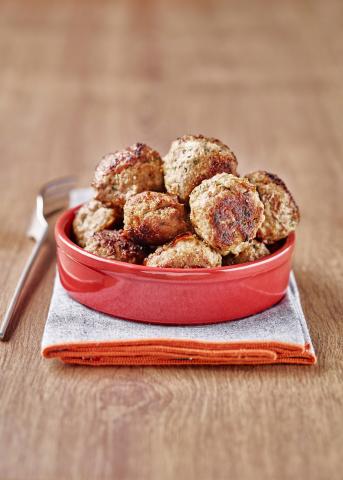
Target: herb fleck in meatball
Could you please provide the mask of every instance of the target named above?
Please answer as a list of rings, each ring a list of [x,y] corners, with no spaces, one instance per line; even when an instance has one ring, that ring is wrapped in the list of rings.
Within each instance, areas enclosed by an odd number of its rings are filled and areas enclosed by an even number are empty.
[[[96,199],[109,206],[117,206],[122,208],[129,197],[145,190],[164,191],[164,184],[162,162],[159,153],[144,144],[138,143],[126,149],[112,154],[109,154],[102,158],[95,171],[95,176],[92,185],[96,191]]]
[[[264,171],[258,171],[245,175],[249,182],[255,185],[261,200],[264,205],[264,212],[265,218],[257,233],[258,238],[269,244],[273,243],[288,236],[290,232],[294,231],[300,219],[299,209],[292,196],[285,184],[278,176]]]
[[[125,262],[137,264],[142,264],[145,257],[146,253],[143,247],[134,243],[132,240],[130,240],[122,230],[104,230],[94,234],[87,242],[85,250],[96,255],[110,259]]]
[[[120,220],[121,215],[118,209],[108,208],[103,205],[99,201],[92,199],[87,203],[80,207],[80,208],[76,213],[73,222],[73,230],[76,241],[80,247],[84,247],[88,239],[96,232],[109,228]]]
[[[191,220],[197,234],[208,244],[224,256],[230,253],[237,254],[244,249],[249,241],[253,239],[264,218],[263,212],[264,208],[255,187],[246,180],[227,173],[221,173],[209,179],[205,180],[197,187],[193,191],[190,196]]]
[[[265,244],[254,239],[246,245],[244,249],[237,255],[233,255],[231,254],[223,258],[223,265],[227,265],[240,264],[254,261],[264,257],[270,254],[268,249]]]
[[[171,240],[180,234],[185,232],[190,229],[185,216],[185,207],[177,201],[177,197],[162,193],[148,191],[136,195],[130,198],[125,205],[124,210],[124,228],[130,237],[136,241],[148,245],[161,245]]]
[[[209,268],[221,266],[222,257],[194,235],[188,233],[177,237],[170,243],[157,248],[155,252],[151,254],[146,258],[145,263],[148,266],[154,267],[175,268]]]
[[[187,201],[192,190],[205,179],[210,178],[219,173],[225,172],[237,175],[237,160],[230,148],[218,140],[213,138],[207,138],[201,135],[187,135],[179,138],[173,142],[169,151],[163,160],[163,164],[166,188],[169,193],[178,195],[181,201]]]

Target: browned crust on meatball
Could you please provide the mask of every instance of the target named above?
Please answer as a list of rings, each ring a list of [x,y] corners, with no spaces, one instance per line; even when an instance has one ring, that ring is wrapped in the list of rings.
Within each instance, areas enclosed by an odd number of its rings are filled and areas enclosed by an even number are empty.
[[[238,233],[242,242],[248,242],[256,233],[256,224],[260,218],[261,206],[256,204],[253,197],[252,198],[248,191],[242,192],[238,192],[234,195],[229,197],[225,196],[217,199],[213,201],[211,209],[209,211],[209,220],[213,233],[214,241],[216,245],[231,245],[235,242]],[[234,221],[228,220],[232,217],[233,215]]]
[[[75,240],[78,245],[82,247],[86,246],[87,239],[91,237],[94,233],[111,227],[121,219],[121,212],[115,208],[108,208],[96,200],[93,199],[81,206],[75,215],[72,226]]]
[[[215,268],[221,266],[221,256],[198,238],[190,232],[177,237],[170,243],[157,248],[155,252],[149,255],[146,259],[144,263],[148,266],[164,268]]]
[[[100,161],[96,169],[94,184],[102,181],[103,175],[105,173],[112,173],[119,174],[125,169],[137,163],[148,162],[156,159],[160,159],[159,153],[143,143],[137,143],[127,148],[104,156]]]
[[[161,245],[171,240],[189,229],[189,225],[186,219],[185,206],[177,201],[177,197],[162,193],[156,192],[142,192],[130,198],[125,205],[124,210],[124,228],[130,237],[139,243],[147,245]]]
[[[255,185],[265,209],[265,219],[257,233],[257,237],[267,243],[271,244],[287,237],[290,232],[294,231],[300,220],[300,214],[299,209],[291,193],[284,182],[277,175],[264,171],[256,171],[245,176],[251,183]]]
[[[135,264],[142,264],[147,253],[145,249],[141,246],[136,244],[130,239],[127,236],[122,230],[103,230],[103,231],[96,233],[87,241],[85,250],[96,255],[110,259]]]
[[[202,135],[186,135],[179,138],[173,142],[168,153],[164,158],[164,164],[165,182],[166,188],[169,193],[178,195],[181,201],[188,201],[191,191],[204,180],[210,178],[219,173],[227,172],[237,175],[237,161],[236,157],[229,147],[219,140],[211,137],[206,137]]]
[[[207,243],[223,255],[231,253],[239,253],[245,246],[247,242],[253,239],[264,218],[263,213],[263,205],[259,198],[255,187],[246,180],[226,173],[222,173],[204,181],[194,189],[190,197],[191,219],[196,232]]]
[[[126,149],[105,155],[100,161],[96,168],[94,179],[92,185],[96,192],[95,198],[107,205],[123,207],[127,199],[133,195],[146,190],[163,191],[164,187],[162,160],[158,152],[146,145],[141,143],[137,143]]]

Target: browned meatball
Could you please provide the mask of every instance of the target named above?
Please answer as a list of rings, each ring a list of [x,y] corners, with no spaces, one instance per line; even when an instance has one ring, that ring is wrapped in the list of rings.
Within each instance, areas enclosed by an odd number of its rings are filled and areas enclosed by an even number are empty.
[[[225,172],[237,175],[237,160],[230,148],[218,140],[213,138],[207,138],[201,135],[186,135],[179,138],[173,142],[169,151],[163,160],[163,164],[166,188],[169,193],[178,195],[181,201],[187,201],[192,190],[205,179],[210,178],[219,173]]]
[[[132,240],[128,239],[125,233],[121,230],[103,230],[103,231],[96,233],[90,238],[88,239],[85,250],[96,255],[110,259],[125,262],[137,264],[142,264],[145,257],[146,253],[143,247],[134,243]]]
[[[124,210],[124,228],[128,235],[136,241],[148,245],[161,245],[171,240],[180,234],[186,232],[189,228],[185,215],[185,207],[177,201],[177,197],[162,193],[156,192],[142,192],[130,198],[125,205]]]
[[[170,243],[157,248],[155,252],[151,254],[146,258],[145,263],[148,266],[170,268],[209,268],[221,266],[222,257],[193,234],[187,233],[176,238]]]
[[[273,243],[288,236],[290,232],[294,231],[300,219],[299,209],[292,196],[285,184],[278,176],[264,171],[258,171],[245,175],[249,182],[255,185],[261,200],[264,205],[264,211],[265,219],[257,233],[258,238],[269,244]]]
[[[245,248],[247,242],[253,239],[264,218],[263,211],[263,205],[259,198],[255,187],[246,180],[227,173],[222,173],[206,180],[193,190],[190,197],[191,220],[197,234],[211,246],[223,255],[231,253],[237,254]]]
[[[93,199],[82,206],[76,213],[73,222],[73,230],[76,241],[81,247],[84,247],[88,239],[96,232],[109,228],[120,220],[121,215],[117,209],[107,208],[98,201]]]
[[[246,245],[246,247],[237,255],[233,255],[231,254],[223,258],[223,265],[229,265],[240,264],[254,261],[264,257],[270,254],[268,249],[265,244],[254,239]]]
[[[95,176],[92,185],[96,191],[96,199],[109,206],[118,206],[122,208],[129,197],[145,190],[164,191],[164,184],[162,162],[159,153],[144,144],[138,143],[124,150],[109,154],[102,158],[95,171]]]

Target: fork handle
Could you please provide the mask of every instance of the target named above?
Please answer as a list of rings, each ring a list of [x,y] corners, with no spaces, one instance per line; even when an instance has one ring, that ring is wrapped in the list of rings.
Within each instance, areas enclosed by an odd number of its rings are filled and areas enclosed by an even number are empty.
[[[0,341],[4,340],[6,333],[8,327],[15,311],[22,290],[33,265],[36,259],[40,249],[45,240],[47,236],[47,228],[36,242],[20,276],[13,295],[4,316],[0,326]]]

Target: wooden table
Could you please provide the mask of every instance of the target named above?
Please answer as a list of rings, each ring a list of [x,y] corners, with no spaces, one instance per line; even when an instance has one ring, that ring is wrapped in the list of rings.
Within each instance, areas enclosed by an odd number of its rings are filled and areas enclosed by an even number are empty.
[[[282,366],[217,368],[93,368],[70,367],[40,358],[40,342],[47,314],[55,268],[54,249],[52,241],[42,253],[12,330],[11,340],[0,345],[0,458],[0,479],[226,479],[287,478],[340,479],[343,450],[342,247],[343,117],[342,2],[298,1],[285,2],[193,1],[77,2],[5,1],[0,3],[0,159],[1,163],[0,244],[0,314],[4,311],[32,244],[24,235],[38,187],[47,180],[69,173],[78,173],[81,185],[87,185],[100,155],[140,140],[165,153],[172,139],[187,132],[200,132],[220,138],[231,146],[238,156],[241,172],[262,168],[279,173],[288,183],[300,205],[302,213],[295,264],[303,305],[318,357],[317,367]]]

